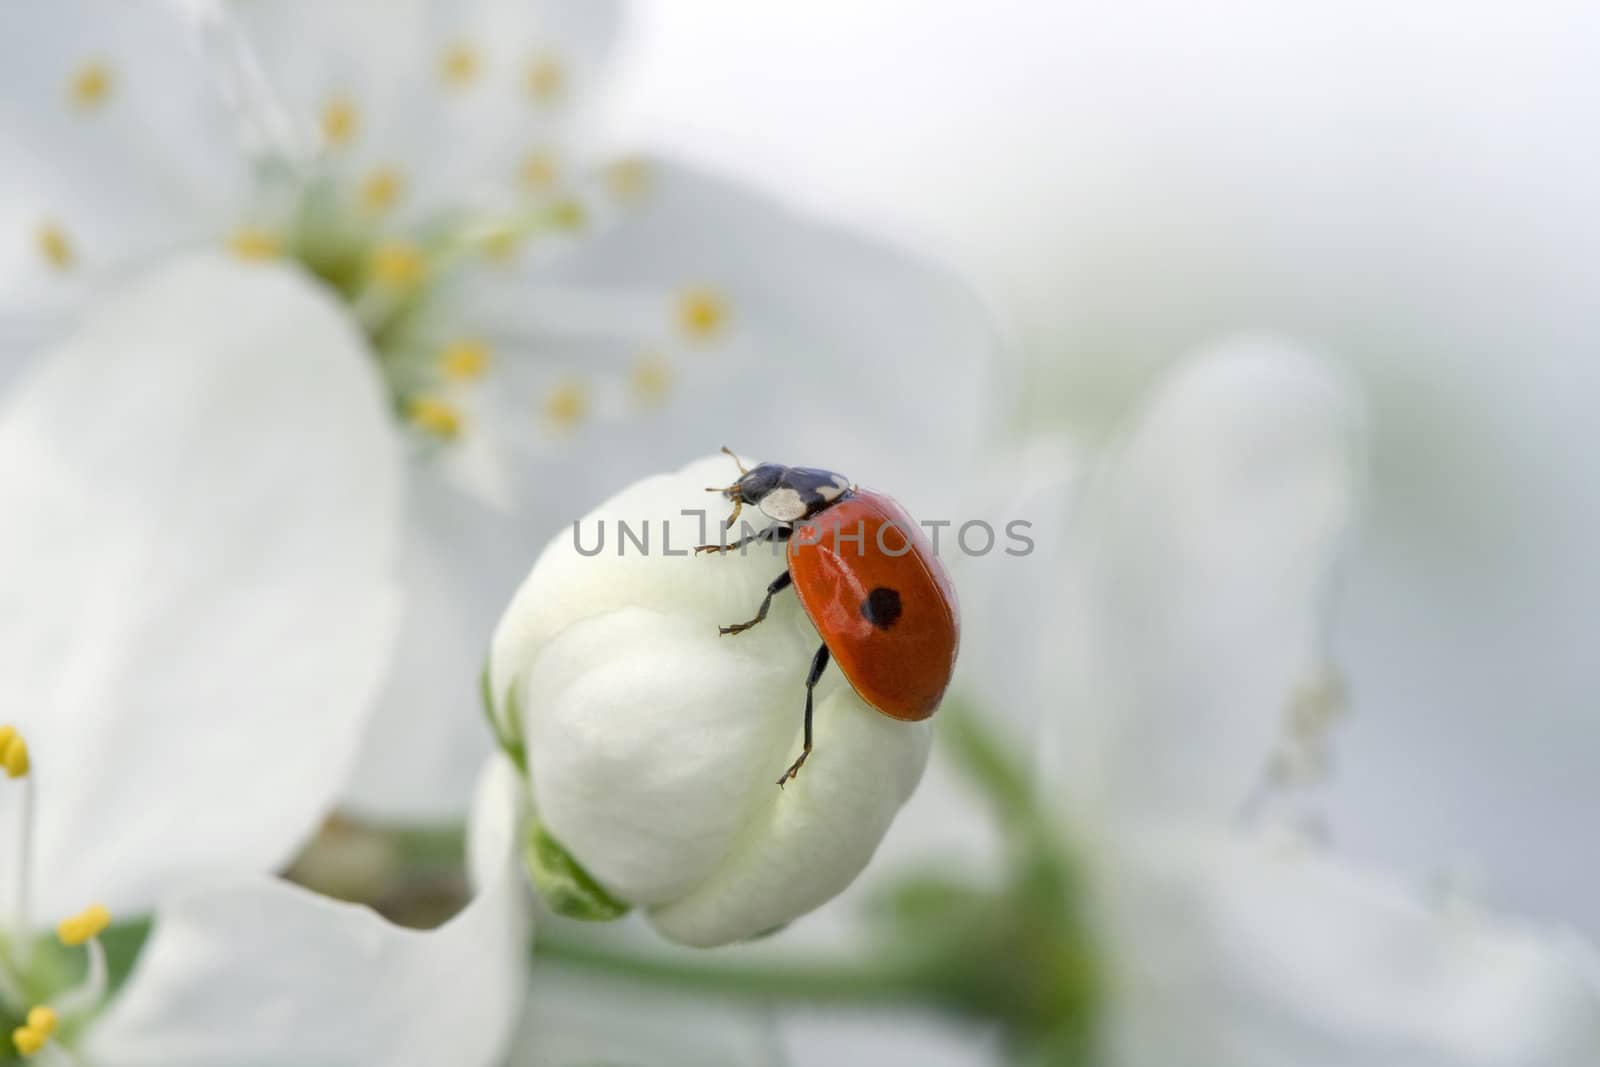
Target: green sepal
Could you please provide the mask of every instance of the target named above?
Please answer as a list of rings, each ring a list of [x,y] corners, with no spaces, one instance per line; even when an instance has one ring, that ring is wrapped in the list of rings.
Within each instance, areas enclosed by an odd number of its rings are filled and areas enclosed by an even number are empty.
[[[480,689],[484,713],[490,729],[500,749],[516,766],[525,780],[528,774],[526,747],[521,734],[521,713],[519,688],[514,680],[506,694],[506,715],[500,715],[491,682],[490,665],[486,659],[480,677]]]
[[[558,915],[583,921],[611,921],[621,918],[631,910],[629,905],[612,897],[596,881],[545,829],[537,819],[530,819],[523,858],[531,882],[545,904]]]

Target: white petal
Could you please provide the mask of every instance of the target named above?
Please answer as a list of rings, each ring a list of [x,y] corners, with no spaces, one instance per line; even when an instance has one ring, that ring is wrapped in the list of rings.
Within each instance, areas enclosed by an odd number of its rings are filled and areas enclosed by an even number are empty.
[[[780,596],[762,625],[733,639],[718,636],[716,625],[749,617],[784,562],[765,548],[725,557],[606,552],[586,559],[565,532],[552,540],[496,633],[490,684],[502,702],[514,686],[521,701],[535,808],[554,836],[615,896],[650,908],[651,921],[671,938],[694,944],[716,944],[750,937],[816,907],[843,889],[863,869],[896,811],[914,789],[928,754],[928,725],[894,722],[863,704],[836,670],[827,671],[817,689],[816,750],[800,777],[781,790],[773,783],[800,751],[805,672],[820,640],[793,596]],[[641,481],[583,520],[586,545],[599,518],[654,521],[657,550],[662,522],[704,497],[704,485],[730,478],[731,460],[708,459],[677,473]],[[678,549],[695,543],[676,523]]]
[[[492,744],[483,715],[480,681],[494,625],[505,605],[506,591],[525,573],[529,552],[548,532],[531,529],[526,518],[497,513],[458,489],[425,462],[413,465],[407,543],[399,572],[405,587],[405,615],[389,677],[343,803],[357,812],[380,818],[431,820],[463,812],[469,800],[468,786]]]
[[[657,992],[645,993],[627,984],[611,985],[586,979],[558,969],[537,972],[527,1013],[513,1049],[510,1067],[594,1067],[601,1064],[659,1064],[678,1067],[781,1067],[786,1063],[769,1022],[757,1014],[717,1005],[702,997]]]
[[[1566,935],[1484,915],[1452,913],[1429,907],[1392,882],[1283,842],[1275,846],[1206,831],[1124,834],[1100,869],[1100,917],[1113,976],[1108,1037],[1117,1067],[1162,1067],[1177,1062],[1203,1067],[1342,1067],[1349,1064],[1404,1064],[1408,1067],[1553,1067],[1592,1062],[1600,1053],[1600,970],[1593,950]]]
[[[1049,751],[1066,762],[1056,775],[1074,791],[1073,811],[1090,820],[1109,809],[1123,816],[1166,811],[1231,819],[1257,784],[1283,726],[1292,692],[1324,669],[1325,583],[1351,518],[1358,474],[1359,417],[1352,395],[1319,363],[1296,348],[1265,341],[1238,341],[1201,356],[1167,380],[1091,491],[1070,552],[1083,562],[1065,577],[1063,595],[1071,598],[1063,660],[1075,684],[1048,725],[1057,736]]]
[[[1590,398],[1600,395],[1600,368],[1580,353],[1592,331],[1538,316],[1549,342],[1505,324],[1482,335],[1506,340],[1504,359],[1444,342],[1435,365],[1395,365],[1393,345],[1370,376],[1375,414],[1372,503],[1339,605],[1338,646],[1350,677],[1353,713],[1339,739],[1340,762],[1328,805],[1339,843],[1354,852],[1408,868],[1481,878],[1494,899],[1546,917],[1573,920],[1591,937],[1600,938],[1597,853],[1588,846],[1600,781],[1593,771],[1600,740],[1593,644],[1600,594],[1600,482],[1591,461],[1596,437]],[[1461,301],[1498,315],[1495,300]]]
[[[243,199],[250,175],[237,145],[237,124],[210,81],[207,67],[185,23],[168,4],[127,4],[109,0],[65,0],[49,3],[6,4],[0,11],[0,69],[6,106],[0,117],[0,223],[0,305],[9,313],[36,313],[39,304],[76,292],[73,279],[131,263],[130,258],[217,234]],[[47,222],[59,227],[72,248],[72,269],[55,272],[39,252],[38,229]],[[72,86],[79,75],[97,67],[107,75],[105,94],[96,104],[73,103]]]
[[[1087,449],[1062,437],[1040,436],[1010,450],[989,450],[987,467],[969,490],[970,502],[962,514],[985,520],[995,531],[994,548],[980,555],[960,552],[960,526],[942,530],[942,540],[956,543],[950,559],[960,587],[973,589],[975,595],[963,599],[963,663],[955,681],[983,711],[1003,718],[1025,736],[1034,737],[1041,719],[1058,715],[1051,702],[1062,692],[1061,611],[1055,589],[1070,563],[1067,532],[1077,518],[1079,501],[1089,468]],[[983,545],[983,533],[974,530],[969,544]]]
[[[478,894],[460,914],[434,932],[399,929],[362,907],[330,901],[288,884],[265,881],[194,893],[163,908],[135,971],[104,1019],[91,1029],[86,1050],[90,1062],[108,1067],[250,1067],[306,1061],[335,1065],[381,1064],[405,1067],[446,1063],[482,1067],[498,1063],[521,1010],[528,981],[529,905],[513,835],[502,816],[523,806],[515,770],[491,763],[479,791],[480,827],[493,827],[492,840],[473,845],[486,877]]]
[[[666,359],[675,375],[661,408],[644,413],[628,408],[625,380],[618,419],[554,445],[601,484],[619,484],[726,444],[759,459],[835,469],[894,494],[919,518],[954,518],[981,438],[996,414],[999,341],[989,315],[967,288],[933,264],[717,177],[664,161],[646,161],[645,191],[615,222],[507,278],[483,277],[461,307],[506,353],[507,374],[525,359],[531,378],[625,379],[631,362],[647,355]],[[678,324],[679,299],[698,287],[720,295],[727,312],[725,328],[709,338],[689,339]],[[530,400],[513,395],[516,424],[525,427]],[[558,500],[577,495],[558,481]]]
[[[527,739],[536,808],[554,833],[615,896],[653,906],[651,920],[670,937],[699,945],[750,937],[812,909],[840,892],[864,867],[889,823],[916,783],[928,753],[928,724],[896,723],[866,706],[835,676],[814,710],[818,748],[799,778],[781,791],[773,783],[799,752],[805,655],[775,656],[768,645],[731,652],[713,628],[651,613],[624,610],[571,628],[544,649],[526,678]]]
[[[0,421],[0,494],[13,517],[0,530],[0,708],[29,738],[40,785],[38,895],[47,921],[101,899],[115,911],[142,910],[179,877],[271,871],[287,859],[328,808],[352,758],[391,648],[397,603],[391,577],[397,549],[402,474],[382,390],[365,342],[324,292],[287,269],[249,267],[203,254],[153,270],[99,309],[18,388]],[[13,820],[3,820],[0,855],[12,855]]]

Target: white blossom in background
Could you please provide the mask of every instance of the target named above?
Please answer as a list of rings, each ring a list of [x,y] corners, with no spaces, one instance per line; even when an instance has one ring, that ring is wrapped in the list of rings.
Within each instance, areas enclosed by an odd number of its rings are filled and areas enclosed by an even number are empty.
[[[776,596],[765,622],[733,637],[719,635],[718,626],[749,619],[787,559],[769,546],[725,553],[687,553],[703,532],[715,543],[722,511],[704,525],[679,513],[706,506],[706,486],[731,483],[739,474],[730,458],[718,456],[633,484],[579,521],[587,548],[603,520],[613,539],[619,523],[654,526],[653,550],[582,554],[570,528],[551,540],[507,609],[494,638],[488,681],[499,733],[525,748],[533,813],[539,825],[615,903],[643,908],[652,926],[673,940],[707,947],[752,938],[815,908],[844,889],[864,867],[893,818],[916,786],[929,752],[930,724],[894,721],[863,703],[835,667],[824,672],[815,691],[815,750],[799,775],[782,789],[773,784],[800,752],[807,669],[821,640],[793,594]]]
[[[1195,358],[1163,381],[1129,432],[1084,487],[1065,545],[1066,568],[1036,610],[1054,621],[1015,666],[1035,679],[1047,726],[1047,786],[1060,796],[1088,878],[1091,930],[1098,936],[1108,987],[1102,1028],[1108,1064],[1155,1067],[1177,1062],[1222,1067],[1340,1067],[1352,1063],[1543,1067],[1589,1062],[1600,1054],[1600,972],[1594,950],[1567,933],[1456,907],[1394,877],[1349,863],[1317,841],[1318,826],[1306,823],[1308,788],[1324,783],[1342,705],[1327,635],[1330,572],[1348,533],[1359,488],[1361,414],[1346,385],[1301,351],[1275,342],[1240,340]]]
[[[399,611],[395,580],[403,461],[376,402],[383,386],[350,323],[327,294],[284,267],[232,264],[220,253],[198,253],[136,277],[16,383],[0,407],[0,494],[10,515],[0,532],[0,878],[0,1016],[6,1048],[48,1063],[140,1067],[239,1067],[270,1062],[491,1064],[509,1035],[526,988],[527,904],[509,810],[521,788],[512,774],[487,779],[473,846],[479,896],[438,932],[400,931],[366,911],[272,880],[333,807],[382,680]],[[152,914],[156,928],[127,983],[110,1000],[102,936],[108,923]],[[62,989],[62,963],[88,957],[83,981]]]
[[[76,1],[9,5],[0,16],[0,147],[0,360],[10,366],[139,263],[182,247],[209,246],[249,261],[284,261],[334,294],[385,389],[362,402],[390,412],[390,432],[408,452],[409,512],[404,521],[405,626],[348,801],[367,814],[420,818],[458,812],[485,749],[475,683],[494,617],[534,546],[612,486],[727,443],[797,463],[874,465],[897,488],[921,483],[937,494],[973,452],[993,342],[987,320],[970,296],[938,271],[716,178],[663,161],[597,157],[587,135],[617,20],[612,4],[587,0],[325,3],[234,0],[191,24],[159,4]]]
[[[294,886],[269,880],[203,887],[177,896],[157,911],[156,927],[125,987],[83,1035],[81,1061],[87,1067],[236,1067],[305,1061],[337,1067],[364,1067],[369,1064],[421,1067],[442,1063],[487,1067],[501,1065],[525,1003],[529,974],[529,911],[516,824],[504,818],[519,802],[522,787],[511,765],[498,761],[487,766],[477,788],[469,846],[475,896],[461,912],[435,931],[397,928],[363,907],[331,901]]]

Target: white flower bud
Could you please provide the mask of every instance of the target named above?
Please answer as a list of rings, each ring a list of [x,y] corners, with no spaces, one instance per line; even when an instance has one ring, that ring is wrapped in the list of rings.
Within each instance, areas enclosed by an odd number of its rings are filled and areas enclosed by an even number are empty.
[[[593,552],[604,520],[605,545],[598,554],[585,555],[570,528],[551,540],[498,625],[486,684],[501,740],[524,748],[536,825],[582,869],[555,870],[529,849],[536,882],[558,882],[557,893],[597,896],[590,914],[604,914],[610,899],[641,908],[667,938],[704,946],[740,941],[783,924],[831,899],[862,871],[899,808],[918,783],[931,741],[930,723],[896,722],[861,701],[834,664],[816,685],[815,750],[799,775],[781,789],[775,781],[801,752],[805,684],[820,639],[791,589],[777,594],[766,620],[745,633],[719,637],[718,627],[754,617],[769,583],[786,569],[782,547],[752,546],[743,552],[693,554],[702,538],[717,541],[726,504],[705,488],[729,483],[737,473],[724,456],[635,484],[580,520],[584,552]],[[648,522],[648,551],[619,539],[619,521],[638,538]],[[766,520],[750,507],[744,517],[759,528]]]

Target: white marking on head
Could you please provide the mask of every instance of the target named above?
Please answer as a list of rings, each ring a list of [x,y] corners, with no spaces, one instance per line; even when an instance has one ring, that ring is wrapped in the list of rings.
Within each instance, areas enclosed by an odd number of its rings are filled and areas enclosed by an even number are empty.
[[[805,516],[807,508],[798,491],[789,487],[783,487],[774,490],[763,497],[758,505],[761,512],[776,521],[785,522],[795,521]]]
[[[837,499],[844,491],[846,486],[838,484],[840,480],[836,475],[832,485],[819,485],[816,490],[824,502],[831,503]]]

